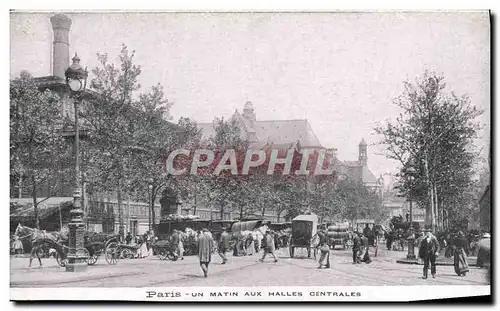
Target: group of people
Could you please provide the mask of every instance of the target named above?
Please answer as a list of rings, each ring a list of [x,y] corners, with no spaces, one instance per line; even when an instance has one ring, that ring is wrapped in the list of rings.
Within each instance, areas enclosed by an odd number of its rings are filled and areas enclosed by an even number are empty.
[[[360,264],[362,261],[368,264],[372,262],[369,253],[369,239],[364,233],[360,232],[354,232],[352,239],[353,245],[352,250],[353,260],[353,264]],[[330,247],[328,243],[327,230],[323,228],[318,231],[319,242],[318,246],[320,253],[319,263],[318,270],[325,266],[325,268],[330,268]]]
[[[133,237],[131,233],[129,231],[125,237],[125,241],[127,245],[135,245],[139,246],[135,255],[136,258],[145,258],[153,255],[153,250],[152,246],[154,239],[152,232],[148,231],[142,235],[138,235],[134,237]]]
[[[436,274],[436,259],[439,255],[441,248],[440,244],[436,236],[432,234],[430,228],[426,228],[422,234],[416,239],[419,258],[424,262],[423,274],[422,278],[427,280],[429,267],[430,268],[432,277],[435,278]],[[446,247],[445,256],[449,258],[453,255],[454,270],[457,275],[464,277],[469,271],[469,266],[467,261],[467,257],[469,254],[469,241],[462,231],[459,231],[453,240],[449,239],[444,242]]]
[[[212,260],[212,254],[215,247],[215,243],[219,243],[217,244],[218,253],[222,260],[221,264],[226,264],[228,261],[226,254],[230,249],[231,235],[228,233],[227,228],[224,227],[218,241],[215,241],[212,235],[208,229],[203,228],[197,238],[197,243],[199,263],[205,277],[208,277],[208,271],[209,265]],[[275,238],[270,230],[265,230],[262,247],[264,250],[263,254],[259,261],[263,263],[268,253],[274,258],[274,262],[279,261],[275,253]]]

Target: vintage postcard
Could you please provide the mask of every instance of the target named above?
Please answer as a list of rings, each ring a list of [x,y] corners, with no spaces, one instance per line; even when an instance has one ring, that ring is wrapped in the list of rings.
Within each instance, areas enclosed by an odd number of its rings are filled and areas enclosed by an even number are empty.
[[[490,250],[491,100],[490,11],[253,12],[13,11],[10,15],[10,300],[107,300],[161,302],[188,301],[411,301],[466,297],[491,297]]]

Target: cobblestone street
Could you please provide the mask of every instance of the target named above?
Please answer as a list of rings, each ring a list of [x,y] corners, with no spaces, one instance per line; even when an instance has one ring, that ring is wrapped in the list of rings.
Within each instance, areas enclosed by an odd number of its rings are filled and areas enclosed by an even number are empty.
[[[317,269],[317,263],[312,259],[307,259],[305,251],[296,253],[297,258],[289,258],[288,249],[280,249],[278,253],[279,261],[275,264],[270,257],[263,263],[258,262],[261,254],[244,257],[233,257],[229,254],[229,262],[223,266],[218,255],[213,257],[208,278],[204,279],[196,256],[185,257],[182,261],[163,261],[155,257],[144,259],[134,259],[122,260],[116,265],[110,265],[101,257],[95,266],[89,266],[86,273],[70,273],[59,267],[54,259],[45,259],[43,268],[38,268],[36,259],[32,268],[28,268],[28,258],[11,258],[11,287],[124,287],[173,286],[177,287],[198,286],[386,286],[409,285],[486,285],[486,270],[472,267],[466,277],[460,277],[455,274],[452,266],[437,266],[437,278],[421,279],[423,265],[413,265],[399,264],[395,261],[404,257],[405,253],[397,252],[379,251],[379,256],[370,264],[353,265],[350,251],[334,250],[331,254],[331,269]]]

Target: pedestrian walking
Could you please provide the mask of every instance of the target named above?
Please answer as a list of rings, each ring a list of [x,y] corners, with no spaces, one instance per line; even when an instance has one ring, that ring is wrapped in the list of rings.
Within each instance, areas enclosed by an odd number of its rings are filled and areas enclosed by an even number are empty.
[[[330,269],[330,263],[329,259],[330,255],[330,248],[327,242],[327,235],[326,231],[323,227],[318,233],[319,243],[318,245],[320,253],[320,256],[318,269],[321,269],[323,265],[323,261],[326,259],[326,263],[325,267]]]
[[[259,262],[263,262],[267,254],[271,254],[273,256],[274,260],[274,262],[277,262],[278,261],[277,257],[274,252],[274,239],[269,229],[268,229],[265,234],[264,237],[264,252],[262,257]]]
[[[436,258],[439,253],[439,243],[437,239],[431,232],[430,228],[424,229],[425,235],[420,245],[419,252],[419,256],[424,262],[423,274],[422,278],[427,280],[429,267],[430,266],[432,277],[435,278],[436,272]]]
[[[353,249],[352,247],[353,255],[353,264],[360,264],[361,262],[360,258],[361,248],[361,241],[360,234],[357,232],[355,232],[353,239]]]
[[[16,256],[24,253],[24,249],[22,241],[20,240],[18,236],[14,236],[14,240],[13,245],[14,253]]]
[[[459,232],[457,237],[454,242],[455,246],[454,255],[454,269],[458,276],[465,276],[468,271],[469,273],[469,268],[467,260],[468,248],[468,241],[462,232]]]
[[[212,237],[209,233],[208,229],[204,228],[199,236],[198,241],[198,254],[201,268],[204,274],[205,278],[208,276],[208,271],[209,263],[211,262],[211,258],[212,250],[214,246],[214,242]]]
[[[219,255],[222,259],[222,264],[226,264],[228,260],[227,261],[226,252],[229,250],[230,246],[230,237],[225,227],[223,227],[222,230],[223,230],[220,238],[219,245],[218,250],[219,248]]]

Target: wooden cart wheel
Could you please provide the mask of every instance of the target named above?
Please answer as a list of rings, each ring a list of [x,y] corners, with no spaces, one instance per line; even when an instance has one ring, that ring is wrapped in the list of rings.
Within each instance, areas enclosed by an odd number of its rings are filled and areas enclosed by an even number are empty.
[[[95,265],[98,260],[99,256],[96,254],[94,254],[90,256],[87,261],[88,265]]]
[[[158,256],[160,260],[165,260],[169,257],[167,257],[167,253],[166,249],[158,249]]]
[[[59,266],[61,267],[65,267],[67,263],[67,258],[65,254],[58,251],[56,254],[56,260]]]
[[[167,252],[167,256],[169,260],[174,261],[175,261],[179,258],[178,257],[175,253],[171,252]]]
[[[90,257],[90,255],[89,251],[85,248],[81,249],[83,250],[77,250],[77,255],[83,257],[84,257],[84,262],[88,264],[88,261]]]
[[[118,263],[120,255],[118,243],[112,242],[106,247],[105,252],[105,259],[107,263],[111,265],[115,265]]]
[[[126,248],[121,251],[121,258],[126,259],[133,259],[134,257],[134,256],[133,252],[129,249]]]

